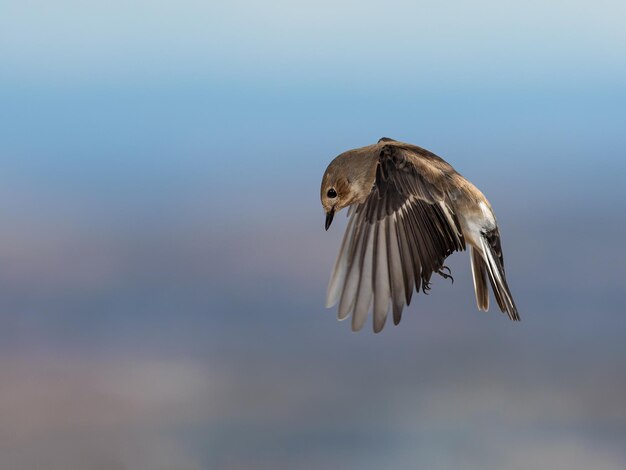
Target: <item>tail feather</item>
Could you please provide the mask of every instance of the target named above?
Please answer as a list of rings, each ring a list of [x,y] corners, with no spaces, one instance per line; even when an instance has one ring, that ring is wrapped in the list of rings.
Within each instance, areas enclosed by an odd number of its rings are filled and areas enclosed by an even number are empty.
[[[476,296],[476,300],[478,309],[484,311],[488,311],[489,307],[489,297],[487,283],[486,266],[479,252],[476,248],[472,247],[471,250],[471,265],[474,283],[474,287]]]
[[[520,321],[519,314],[506,280],[503,263],[502,253],[500,247],[499,235],[491,233],[487,236],[481,236],[480,240],[481,244],[482,265],[479,265],[474,258],[474,248],[472,251],[472,266],[476,265],[478,269],[483,268],[479,274],[479,282],[483,282],[480,286],[484,288],[484,293],[476,287],[477,304],[481,309],[481,302],[486,295],[486,283],[484,279],[486,270],[496,300],[501,311],[507,313],[510,319],[514,321]],[[474,278],[476,283],[477,274],[474,270]],[[475,258],[480,258],[477,254]],[[488,300],[486,305],[488,308]]]

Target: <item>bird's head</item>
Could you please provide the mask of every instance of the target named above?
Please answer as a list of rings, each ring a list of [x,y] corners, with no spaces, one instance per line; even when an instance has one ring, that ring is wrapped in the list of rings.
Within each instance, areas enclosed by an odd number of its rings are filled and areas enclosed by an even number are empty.
[[[325,228],[327,231],[332,222],[335,213],[354,202],[355,197],[355,192],[353,186],[348,178],[331,165],[326,171],[322,180],[321,189],[321,203],[326,215]]]
[[[376,154],[372,152],[374,145],[348,151],[341,154],[332,161],[327,168],[322,179],[320,196],[322,205],[326,215],[325,227],[327,231],[332,222],[334,214],[344,208],[353,204],[364,202],[371,191],[375,180],[375,176],[378,159]]]

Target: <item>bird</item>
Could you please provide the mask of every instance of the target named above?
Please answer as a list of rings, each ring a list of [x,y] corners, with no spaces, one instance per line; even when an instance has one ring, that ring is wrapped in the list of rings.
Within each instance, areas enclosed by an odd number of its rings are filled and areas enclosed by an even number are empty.
[[[349,220],[329,282],[326,299],[327,309],[338,304],[337,314],[339,321],[352,317],[352,331],[358,331],[363,327],[371,310],[373,314],[373,331],[378,334],[383,328],[391,306],[395,326],[400,323],[404,307],[409,306],[414,292],[428,293],[431,287],[431,276],[435,273],[454,282],[451,271],[443,262],[455,251],[465,251],[469,245],[472,276],[477,306],[482,312],[489,309],[489,282],[499,309],[514,321],[520,321],[520,317],[506,280],[500,233],[492,207],[482,192],[439,156],[418,146],[383,137],[375,144],[346,151],[332,160],[322,177],[320,198],[325,214],[325,230],[329,229],[336,213],[347,207]]]

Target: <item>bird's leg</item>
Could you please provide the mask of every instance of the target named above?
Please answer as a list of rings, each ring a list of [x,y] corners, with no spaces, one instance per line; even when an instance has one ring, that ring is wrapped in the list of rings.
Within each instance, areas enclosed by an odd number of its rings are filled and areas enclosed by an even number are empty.
[[[437,269],[437,273],[445,279],[451,279],[452,284],[454,283],[454,279],[452,275],[451,276],[451,271],[449,267],[445,266],[442,266],[438,271]],[[447,273],[443,271],[447,269]]]

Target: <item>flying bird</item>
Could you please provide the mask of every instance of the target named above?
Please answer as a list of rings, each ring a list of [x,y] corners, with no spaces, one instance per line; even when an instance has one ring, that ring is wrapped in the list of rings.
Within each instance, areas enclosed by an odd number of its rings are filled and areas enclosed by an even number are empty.
[[[391,303],[394,324],[399,324],[404,306],[409,306],[414,291],[428,292],[432,274],[436,273],[447,279],[452,278],[450,270],[443,263],[448,256],[469,246],[476,301],[479,310],[487,311],[489,307],[488,280],[499,307],[511,320],[518,321],[520,317],[506,280],[499,229],[491,205],[482,193],[444,160],[431,152],[420,147],[382,137],[378,143],[344,152],[335,158],[326,169],[321,184],[321,202],[326,215],[325,230],[329,228],[337,212],[348,206],[349,220],[328,287],[326,306],[331,307],[338,303],[338,317],[341,321],[352,315],[352,329],[357,332],[365,324],[369,310],[373,310],[373,328],[376,333],[383,329]]]

